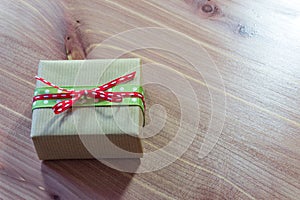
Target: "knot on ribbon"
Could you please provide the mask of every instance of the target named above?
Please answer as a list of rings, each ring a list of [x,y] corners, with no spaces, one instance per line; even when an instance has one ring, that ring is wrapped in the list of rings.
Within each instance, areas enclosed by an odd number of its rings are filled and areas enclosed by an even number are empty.
[[[38,95],[34,96],[33,101],[34,102],[38,100],[61,99],[67,99],[54,105],[52,108],[55,114],[59,114],[65,111],[73,106],[78,101],[83,98],[87,98],[112,102],[122,102],[124,98],[140,98],[145,106],[144,96],[138,92],[107,92],[107,90],[115,86],[120,84],[125,83],[134,79],[136,72],[129,73],[131,74],[120,77],[98,87],[97,88],[80,90],[74,91],[76,90],[69,90],[55,85],[44,79],[40,77],[36,76],[36,80],[40,81],[51,87],[58,89],[58,93],[50,94],[46,94]]]

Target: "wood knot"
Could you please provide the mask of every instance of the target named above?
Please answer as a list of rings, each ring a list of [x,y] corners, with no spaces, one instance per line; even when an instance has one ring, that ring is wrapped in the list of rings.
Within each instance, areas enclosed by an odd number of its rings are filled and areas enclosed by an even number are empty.
[[[209,13],[213,12],[214,8],[210,5],[208,4],[206,4],[202,6],[202,11],[206,13]]]
[[[65,18],[70,18],[73,20],[67,20],[66,33],[65,37],[64,38],[65,48],[66,58],[69,60],[82,60],[86,58],[86,53],[84,49],[83,43],[83,39],[80,31],[81,21],[78,19],[75,20],[68,16]]]
[[[214,17],[219,15],[220,14],[220,10],[218,6],[214,2],[210,1],[202,2],[204,1],[199,1],[197,5],[197,8],[198,14],[204,17]]]
[[[85,59],[85,53],[82,47],[82,44],[77,40],[78,39],[71,36],[66,36],[65,40],[65,44],[66,54],[68,60],[80,60]]]
[[[188,4],[195,10],[196,14],[197,14],[205,18],[209,17],[213,17],[221,15],[220,14],[220,9],[214,1],[210,0],[186,0],[184,1]]]

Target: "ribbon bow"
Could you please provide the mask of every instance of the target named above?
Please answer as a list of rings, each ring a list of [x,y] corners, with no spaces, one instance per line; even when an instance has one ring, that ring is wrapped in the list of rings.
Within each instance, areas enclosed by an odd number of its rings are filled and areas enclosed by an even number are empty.
[[[138,92],[107,92],[107,90],[119,84],[128,82],[134,79],[136,72],[129,73],[131,74],[120,77],[100,86],[99,87],[87,90],[70,90],[62,88],[51,83],[40,77],[36,76],[35,79],[44,83],[47,85],[57,89],[64,93],[46,94],[34,96],[33,101],[34,102],[38,100],[61,99],[69,99],[58,103],[52,107],[55,114],[59,114],[65,111],[70,108],[79,100],[83,97],[91,98],[94,99],[98,99],[111,102],[122,102],[124,97],[136,98],[140,98],[145,106],[144,96]]]

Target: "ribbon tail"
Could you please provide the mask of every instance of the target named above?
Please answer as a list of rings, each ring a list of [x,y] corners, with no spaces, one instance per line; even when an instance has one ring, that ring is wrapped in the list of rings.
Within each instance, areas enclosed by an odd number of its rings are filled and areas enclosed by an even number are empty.
[[[94,91],[98,91],[99,90],[101,91],[105,91],[119,84],[124,83],[125,83],[134,79],[136,74],[136,72],[132,72],[132,73],[126,75],[113,80],[97,88],[96,87]]]
[[[65,89],[53,84],[53,83],[50,82],[46,80],[45,79],[38,76],[35,76],[35,79],[42,82],[47,85],[62,91],[69,92],[73,92],[73,90],[71,90]]]

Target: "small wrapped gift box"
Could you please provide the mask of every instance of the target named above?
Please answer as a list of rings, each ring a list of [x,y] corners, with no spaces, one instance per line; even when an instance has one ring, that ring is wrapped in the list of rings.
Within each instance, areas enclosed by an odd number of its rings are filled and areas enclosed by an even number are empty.
[[[144,122],[144,103],[143,90],[141,86],[141,59],[134,58],[130,59],[102,60],[48,61],[40,61],[36,87],[33,100],[33,104],[31,137],[40,160],[67,159],[112,158],[138,158],[142,157],[142,148],[141,141],[139,137],[141,128]]]

